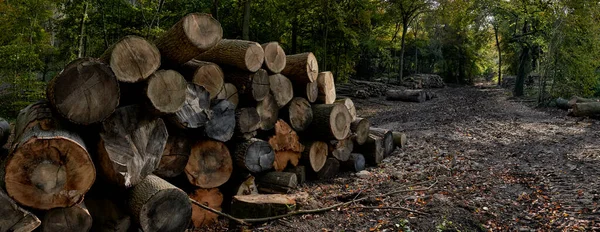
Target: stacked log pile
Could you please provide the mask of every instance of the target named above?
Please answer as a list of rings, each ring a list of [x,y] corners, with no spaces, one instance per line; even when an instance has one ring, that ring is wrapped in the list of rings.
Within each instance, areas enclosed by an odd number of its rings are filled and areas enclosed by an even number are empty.
[[[364,169],[366,165],[377,165],[397,147],[406,146],[406,134],[370,127],[368,120],[358,117],[351,98],[337,98],[333,72],[319,72],[316,58],[311,52],[287,55],[275,41],[261,45],[250,41],[223,39],[220,23],[207,14],[194,13],[184,17],[154,43],[139,37],[128,36],[111,46],[100,59],[90,58],[77,59],[69,64],[48,85],[47,100],[32,104],[20,112],[14,128],[14,138],[9,154],[0,155],[0,212],[4,212],[0,221],[0,231],[31,231],[39,227],[44,231],[183,231],[191,227],[200,227],[214,222],[218,215],[194,205],[199,203],[217,210],[225,209],[240,217],[268,216],[293,210],[294,200],[282,195],[256,195],[268,193],[287,193],[306,180],[330,178],[341,170],[356,172]],[[4,144],[9,125],[0,118],[0,142]]]

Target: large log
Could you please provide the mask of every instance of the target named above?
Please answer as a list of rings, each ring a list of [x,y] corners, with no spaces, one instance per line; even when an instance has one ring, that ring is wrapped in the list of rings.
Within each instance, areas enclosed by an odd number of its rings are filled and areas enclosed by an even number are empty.
[[[345,106],[348,110],[351,116],[353,121],[357,119],[357,115],[355,106],[353,102],[350,98],[341,98],[337,100],[333,103],[344,104]]]
[[[269,93],[266,98],[261,101],[257,103],[257,111],[261,119],[260,124],[260,129],[264,130],[268,130],[273,129],[278,119],[279,108],[278,107],[274,97]]]
[[[359,172],[365,169],[365,159],[363,155],[358,153],[352,153],[347,161],[341,162],[340,164],[342,169],[344,170],[348,170],[354,172]]]
[[[241,142],[236,145],[235,152],[235,158],[237,166],[253,173],[257,173],[265,171],[271,169],[275,160],[275,154],[268,142],[255,138],[251,138],[251,139]]]
[[[299,138],[296,132],[284,121],[280,119],[277,122],[275,126],[275,135],[269,138],[269,143],[275,152],[275,160],[273,166],[277,171],[283,171],[288,164],[289,163],[294,166],[297,166],[301,156],[301,152],[304,151],[304,146],[299,142]]]
[[[306,98],[309,102],[313,103],[317,100],[318,96],[318,83],[317,81],[305,84],[306,83],[296,83],[292,81],[294,94],[297,98],[298,97]]]
[[[587,102],[583,103],[577,103],[573,105],[573,109],[572,111],[573,115],[578,117],[591,116],[596,116],[594,117],[600,116],[600,102]]]
[[[225,183],[230,177],[233,169],[232,166],[232,160],[228,148],[221,142],[210,140],[203,140],[205,141],[200,141],[192,145],[191,153],[187,164],[185,170],[186,175],[190,183],[201,188],[215,188]]]
[[[426,95],[424,91],[418,90],[389,90],[387,91],[386,92],[386,100],[401,101],[412,102],[416,102],[420,103],[426,101]]]
[[[159,38],[155,42],[155,43],[160,52],[162,57],[163,67],[176,67],[189,61],[200,54],[214,47],[222,39],[223,33],[220,23],[209,14],[191,13],[184,17],[167,31]]]
[[[400,148],[404,148],[406,145],[407,141],[407,137],[405,133],[399,132],[392,132],[393,137],[394,145]]]
[[[168,114],[178,112],[182,107],[186,100],[186,95],[187,83],[181,74],[173,70],[158,70],[149,77],[145,93],[154,109],[159,112]]]
[[[122,82],[133,83],[141,81],[146,79],[160,67],[161,61],[160,51],[151,43],[140,37],[129,35],[131,36],[126,36],[108,48],[100,58],[101,61],[109,65],[114,73],[117,79]]]
[[[312,109],[310,103],[306,99],[298,97],[294,97],[290,102],[285,108],[280,111],[280,118],[284,119],[294,130],[300,132],[305,130],[311,124],[313,117]]]
[[[87,125],[99,122],[108,117],[115,109],[119,102],[120,95],[118,82],[112,70],[106,65],[97,60],[89,58],[77,59],[66,65],[64,69],[47,84],[47,98],[54,109],[63,117],[77,124]]]
[[[376,136],[372,134],[369,134],[368,138],[365,143],[359,146],[356,146],[354,152],[359,153],[363,155],[367,164],[375,166],[381,162],[385,156],[385,150],[383,140],[383,138]]]
[[[393,136],[392,131],[386,129],[380,128],[370,127],[369,132],[371,134],[373,134],[379,137],[383,138],[384,152],[384,156],[386,157],[390,155],[394,151],[396,147],[395,145]]]
[[[169,120],[178,127],[182,129],[192,129],[201,128],[205,126],[209,119],[212,114],[210,109],[210,105],[209,92],[204,89],[204,87],[195,84],[189,83],[186,88],[186,95],[184,103],[180,109],[173,114],[169,116]]]
[[[85,232],[90,230],[92,226],[92,218],[88,210],[84,204],[80,202],[80,204],[69,207],[63,208],[55,208],[48,211],[44,214],[42,221],[41,228],[40,226],[42,232],[56,232],[77,231],[81,231]]]
[[[90,189],[96,177],[96,172],[93,162],[81,137],[75,133],[65,129],[52,116],[47,102],[39,102],[28,106],[19,113],[15,128],[15,141],[12,152],[5,160],[5,164],[0,169],[4,169],[4,182],[8,195],[20,204],[28,207],[44,210],[59,207],[70,207],[82,201],[85,193]]]
[[[284,51],[281,47],[278,42],[270,42],[261,45],[264,51],[264,62],[263,67],[272,73],[279,73],[285,68],[286,62],[286,55]]]
[[[308,83],[317,81],[318,71],[318,63],[316,57],[310,52],[298,54],[290,55],[286,55],[286,63],[285,68],[280,72],[284,75],[289,78],[295,83]]]
[[[0,147],[3,147],[7,142],[10,135],[10,124],[5,119],[1,118],[0,119]]]
[[[256,178],[256,182],[258,189],[259,193],[288,193],[297,187],[298,182],[297,181],[297,177],[295,173],[287,172],[270,172],[260,176]]]
[[[223,201],[223,195],[217,188],[210,189],[198,189],[193,192],[188,196],[192,199],[215,210],[221,211],[221,205]],[[191,219],[192,223],[195,228],[199,228],[203,226],[211,225],[217,221],[218,215],[201,208],[193,203],[192,208],[192,215]]]
[[[118,108],[113,115],[103,122],[98,145],[98,159],[99,171],[104,178],[115,185],[124,188],[128,188],[134,186],[150,174],[157,168],[164,150],[168,137],[168,133],[165,125],[161,118],[156,119],[151,117],[144,113],[140,107],[136,105],[129,106]]]
[[[301,157],[304,163],[309,166],[312,171],[317,172],[324,166],[328,156],[328,147],[327,143],[319,141],[309,141],[304,143],[305,148],[303,152]]]
[[[212,114],[209,121],[206,124],[204,132],[207,137],[219,141],[224,142],[228,141],[232,138],[236,124],[235,119],[235,105],[227,100],[220,100],[211,108]]]
[[[264,195],[242,195],[233,197],[232,206],[232,216],[239,218],[258,218],[269,217],[286,214],[296,209],[296,202],[293,198],[280,194],[268,194]]]
[[[354,146],[353,140],[349,137],[348,138],[341,140],[331,140],[329,144],[329,151],[332,156],[340,161],[345,161],[349,159],[350,155],[353,150]]]
[[[223,88],[225,83],[224,78],[224,74],[221,68],[217,64],[209,62],[201,61],[193,59],[180,66],[178,70],[187,80],[197,85],[204,87],[208,91],[210,95],[210,99],[214,99]]]
[[[350,128],[351,130],[351,137],[353,140],[357,145],[361,145],[365,143],[368,137],[369,133],[370,123],[367,119],[359,118],[357,116],[356,120],[352,121]]]
[[[293,87],[291,81],[286,77],[280,74],[269,75],[270,90],[272,95],[273,95],[278,106],[280,108],[288,104],[288,103],[293,97]]]
[[[310,135],[320,139],[333,140],[339,140],[344,139],[348,136],[350,131],[351,117],[346,107],[340,104],[317,104],[312,106],[313,114],[313,120],[309,127],[309,132],[313,133]]]
[[[91,196],[88,194],[85,199],[85,204],[93,220],[92,223],[92,231],[105,232],[127,232],[131,226],[131,217],[127,213],[123,205],[118,204],[113,200],[104,195],[100,196],[95,195]]]
[[[338,160],[334,158],[328,158],[324,165],[322,169],[317,172],[316,175],[317,179],[330,179],[336,176],[339,172],[340,168],[340,164]]]
[[[154,175],[149,175],[141,182],[129,191],[127,200],[129,209],[134,219],[140,226],[143,231],[184,231],[189,224],[192,214],[192,206],[187,194],[181,190],[164,180]]]
[[[242,101],[246,105],[250,105],[252,106],[256,104],[256,101],[260,101],[264,99],[269,93],[269,77],[267,71],[263,69],[259,69],[258,71],[254,72],[250,72],[241,70],[234,68],[229,67],[224,69],[225,80],[229,83],[231,83],[235,86]]]
[[[35,230],[41,223],[39,219],[33,214],[23,209],[19,205],[6,194],[2,188],[0,188],[0,231],[15,231],[30,232]]]
[[[153,173],[158,176],[162,178],[172,178],[178,176],[183,173],[184,169],[187,164],[191,151],[191,143],[190,139],[186,137],[183,133],[179,133],[175,131],[169,131],[169,136],[160,160],[159,164],[157,168]]]
[[[263,66],[264,58],[264,51],[260,44],[251,41],[239,40],[223,39],[212,49],[197,56],[196,59],[206,61],[233,66],[246,71],[255,72]]]
[[[234,84],[229,83],[225,83],[222,90],[217,94],[216,99],[222,100],[226,100],[234,104],[235,107],[237,107],[239,100],[238,91]]]
[[[246,108],[242,108],[237,110],[236,113],[236,129],[238,132],[243,134],[246,133],[254,132],[260,128],[260,116],[257,111],[256,108],[252,107],[248,107]]]
[[[585,98],[577,96],[573,96],[568,102],[568,104],[570,107],[571,109],[577,103],[583,103],[596,102],[600,101],[597,99]]]
[[[335,86],[333,74],[329,71],[325,71],[318,74],[317,80],[318,86],[318,95],[317,102],[319,103],[328,104],[332,104],[335,102],[336,96]]]

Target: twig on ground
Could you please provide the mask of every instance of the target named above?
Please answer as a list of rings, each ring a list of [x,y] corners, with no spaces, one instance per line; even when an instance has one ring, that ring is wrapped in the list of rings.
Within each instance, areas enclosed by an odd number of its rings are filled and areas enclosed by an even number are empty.
[[[370,209],[394,209],[407,211],[409,212],[418,214],[423,215],[429,215],[431,214],[423,212],[416,210],[415,210],[408,208],[399,206],[395,207],[376,207],[362,206],[358,206],[353,208]]]

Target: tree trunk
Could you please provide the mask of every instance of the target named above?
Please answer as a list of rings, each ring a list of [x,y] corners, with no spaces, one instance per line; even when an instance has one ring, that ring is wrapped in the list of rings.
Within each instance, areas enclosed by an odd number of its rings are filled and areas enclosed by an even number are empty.
[[[291,81],[286,77],[280,74],[269,75],[270,90],[274,97],[278,107],[281,108],[289,103],[293,97],[293,87]]]
[[[239,100],[238,91],[234,84],[229,83],[225,83],[223,89],[217,95],[216,99],[222,100],[226,100],[232,103],[233,103],[234,107],[237,107]]]
[[[249,40],[249,32],[250,18],[251,4],[251,0],[244,0],[244,11],[242,27],[242,36],[244,40]]]
[[[340,164],[338,160],[334,158],[328,158],[324,165],[322,169],[317,172],[316,175],[317,179],[322,180],[326,179],[330,179],[337,175],[339,172],[340,168]]]
[[[96,172],[94,165],[85,145],[80,136],[63,128],[55,119],[51,118],[50,109],[46,102],[39,102],[28,106],[19,113],[15,130],[15,140],[12,152],[5,160],[5,164],[0,167],[4,172],[3,178],[6,190],[10,197],[23,206],[44,210],[59,207],[69,207],[81,202],[86,192],[90,189],[96,178]]]
[[[242,133],[248,133],[253,132],[259,129],[260,127],[260,116],[257,111],[256,108],[252,107],[247,107],[249,108],[243,108],[236,111],[236,117],[235,119],[237,124],[236,128],[238,132]]]
[[[404,63],[405,43],[406,36],[408,28],[408,20],[404,19],[403,22],[403,30],[401,38],[401,43],[400,58],[399,77],[401,82],[405,81],[404,80],[403,71]]]
[[[573,106],[573,110],[572,112],[574,116],[582,117],[585,116],[596,116],[594,117],[600,116],[600,102],[587,102],[583,103],[577,103]]]
[[[39,219],[33,214],[23,209],[13,200],[6,194],[2,188],[0,188],[0,215],[2,215],[2,219],[0,221],[0,231],[15,231],[30,232],[35,230],[41,223]]]
[[[351,130],[351,137],[356,144],[358,145],[362,145],[367,141],[369,133],[370,123],[367,119],[360,118],[356,118],[356,120],[352,121],[350,128]]]
[[[274,96],[269,93],[266,98],[261,101],[257,103],[257,111],[261,118],[260,127],[263,130],[269,130],[273,128],[278,119],[278,115],[279,109],[276,102]]]
[[[190,199],[192,199],[200,203],[216,210],[221,211],[221,206],[223,202],[223,195],[218,188],[214,188],[210,189],[198,189],[189,195]],[[193,203],[192,208],[192,213],[191,220],[195,228],[199,228],[205,226],[213,224],[217,221],[218,215],[201,208]]]
[[[342,98],[337,100],[333,103],[340,104],[344,104],[345,106],[348,110],[350,114],[353,121],[354,121],[357,119],[357,115],[355,106],[351,98]]]
[[[498,63],[498,85],[501,85],[502,81],[502,58],[501,47],[499,41],[498,31],[497,24],[493,24],[492,23],[495,36],[496,46],[497,49],[499,62]]]
[[[318,74],[317,80],[318,86],[318,95],[317,102],[319,103],[328,104],[332,104],[335,102],[336,96],[335,86],[333,74],[329,71],[325,71]]]
[[[119,85],[112,70],[106,65],[96,60],[88,58],[81,58],[73,61],[65,66],[62,72],[56,76],[48,83],[47,92],[47,98],[55,110],[63,117],[77,124],[87,125],[100,122],[109,116],[114,111],[118,104],[120,96],[119,91]]]
[[[164,180],[154,175],[149,175],[141,182],[130,190],[128,196],[128,207],[134,219],[143,231],[184,231],[187,227],[190,221],[192,214],[192,206],[187,194],[181,190]]]
[[[383,160],[385,151],[383,140],[383,138],[370,134],[366,142],[362,145],[356,147],[354,152],[362,154],[364,156],[366,163],[371,165],[376,166]]]
[[[299,138],[295,131],[286,123],[282,120],[278,120],[275,126],[275,135],[269,138],[269,143],[275,152],[275,157],[274,166],[275,170],[279,171],[283,171],[289,162],[294,166],[297,166],[301,156],[301,152],[304,151],[304,146],[299,142]]]
[[[305,148],[301,155],[304,164],[308,165],[312,171],[317,172],[321,170],[325,164],[328,156],[328,147],[327,143],[319,141],[308,141],[303,144]]]
[[[426,101],[426,95],[424,91],[418,90],[389,90],[387,91],[386,92],[386,100],[391,100],[395,101],[396,100],[408,102],[416,102],[420,103]]]
[[[294,199],[286,195],[278,194],[268,194],[266,195],[250,195],[234,196],[232,203],[232,216],[239,218],[258,218],[269,217],[286,214],[296,209],[296,203]]]
[[[161,63],[159,50],[153,44],[138,36],[126,36],[119,41],[108,48],[100,58],[101,61],[109,65],[119,81],[124,82],[131,83],[143,81],[147,78],[159,68]]]
[[[150,174],[157,168],[164,150],[167,141],[168,135],[164,122],[160,118],[156,119],[150,117],[143,112],[140,107],[133,105],[119,108],[103,123],[98,146],[98,160],[97,165],[102,176],[112,183],[122,188],[129,188],[134,186]]]
[[[530,48],[528,43],[521,43],[521,50],[518,69],[517,72],[517,76],[515,82],[514,93],[516,97],[523,96],[524,94],[524,84],[525,80],[529,74],[531,67],[531,59]],[[525,20],[522,30],[523,36],[529,32],[529,22]]]
[[[210,104],[209,93],[201,86],[195,84],[187,84],[186,93],[186,97],[183,105],[180,110],[169,116],[169,121],[173,124],[182,129],[192,129],[203,128],[207,123],[209,119],[212,115],[212,111],[210,109]]]
[[[380,128],[370,127],[369,132],[369,133],[377,136],[383,139],[384,151],[384,157],[388,156],[394,151],[396,146],[395,145],[392,131],[386,129]]]
[[[219,20],[218,13],[219,0],[213,0],[213,5],[211,11],[212,15],[217,21]]]
[[[178,22],[154,42],[162,55],[162,66],[168,68],[174,68],[189,61],[200,54],[216,46],[221,40],[223,35],[223,31],[220,23],[209,14],[193,13],[187,15]]]
[[[269,172],[256,178],[256,182],[258,189],[259,193],[288,193],[295,189],[298,183],[296,174],[289,172]]]
[[[207,123],[205,128],[204,133],[208,138],[214,139],[218,141],[224,142],[228,141],[232,138],[236,124],[235,119],[235,106],[230,102],[226,100],[222,100],[217,103],[211,108],[212,115]]]
[[[340,161],[346,161],[348,160],[351,153],[354,148],[354,145],[352,140],[349,136],[348,138],[341,140],[334,140],[330,141],[329,147],[329,151],[333,157],[339,160]]]
[[[293,91],[295,96],[298,97],[306,98],[310,103],[314,103],[317,100],[319,91],[318,90],[318,83],[317,81],[306,84],[302,83],[296,83],[292,82],[294,90]]]
[[[313,114],[312,109],[310,103],[306,99],[299,97],[294,97],[290,102],[285,108],[280,111],[280,118],[282,118],[296,131],[300,132],[305,130],[311,123],[313,118]]]
[[[318,63],[316,57],[310,52],[306,52],[308,53],[304,53],[286,56],[286,63],[285,68],[280,72],[287,77],[296,84],[302,83],[304,84],[313,82],[317,80],[318,73]]]
[[[223,39],[216,47],[197,56],[196,59],[206,61],[213,62],[219,64],[229,65],[244,70],[244,71],[255,72],[263,66],[264,58],[264,52],[262,47],[258,43],[245,40],[239,40]]]
[[[339,140],[344,139],[348,136],[350,131],[351,117],[348,111],[344,105],[336,104],[317,104],[313,106],[313,120],[309,127],[309,132],[312,132],[311,136],[322,139],[333,140]]]
[[[341,168],[344,170],[348,170],[354,172],[359,172],[365,169],[365,159],[363,155],[358,153],[352,153],[347,161],[341,162]]]
[[[203,140],[192,145],[191,153],[187,164],[185,170],[186,175],[190,183],[201,188],[215,188],[225,183],[230,177],[233,169],[231,157],[229,151],[224,143],[211,140]]]
[[[0,119],[0,148],[4,146],[7,142],[9,137],[10,137],[10,124],[5,119],[1,118]]]
[[[263,68],[274,74],[280,73],[285,67],[286,63],[286,56],[285,52],[281,47],[278,42],[270,42],[261,45],[264,51],[264,61]]]
[[[399,132],[392,132],[393,137],[394,145],[400,148],[404,148],[406,145],[407,141],[407,137],[405,133]]]
[[[84,2],[84,7],[82,17],[81,15],[80,34],[79,39],[78,54],[77,58],[83,58],[85,55],[85,45],[84,41],[85,37],[85,31],[86,27],[85,26],[85,22],[87,17],[87,13],[88,5],[87,1]]]
[[[157,169],[153,173],[158,176],[162,178],[172,178],[178,176],[182,174],[188,161],[191,151],[191,143],[190,139],[186,137],[183,133],[179,133],[174,131],[169,131],[168,139],[163,153],[161,157],[160,162]]]
[[[275,154],[272,148],[268,142],[254,138],[250,139],[237,144],[235,150],[235,158],[237,166],[253,173],[257,173],[262,172],[268,170],[272,168],[275,160]]]
[[[89,231],[92,226],[92,218],[86,207],[82,202],[80,204],[65,208],[55,208],[50,210],[45,213],[42,220],[41,229],[42,232],[54,232],[77,231]]]
[[[247,106],[254,106],[256,103],[256,101],[260,101],[264,99],[269,93],[269,85],[270,87],[269,77],[267,71],[263,69],[259,69],[258,71],[254,72],[250,72],[241,70],[234,68],[224,68],[225,80],[230,83],[234,84],[237,90],[238,90],[238,94],[241,98],[243,104]]]
[[[180,110],[186,101],[187,91],[187,82],[178,72],[171,70],[160,70],[149,76],[145,93],[153,108],[155,110],[162,114],[169,114],[177,112]]]
[[[210,99],[214,99],[222,90],[224,86],[224,74],[222,70],[218,65],[214,63],[201,61],[193,59],[187,62],[180,67],[179,70],[184,77],[185,78],[195,84],[204,87],[210,94]]]

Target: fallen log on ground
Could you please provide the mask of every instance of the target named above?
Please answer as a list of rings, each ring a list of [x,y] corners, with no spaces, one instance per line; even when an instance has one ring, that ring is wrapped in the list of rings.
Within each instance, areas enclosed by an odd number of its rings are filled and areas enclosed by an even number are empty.
[[[348,138],[341,140],[331,140],[329,144],[329,153],[335,158],[340,161],[347,161],[350,156],[350,155],[354,148],[354,144],[351,138],[349,136]]]
[[[298,183],[297,181],[297,177],[295,173],[287,172],[270,172],[259,176],[256,179],[256,183],[259,193],[287,193],[291,192],[295,188],[296,188]]]
[[[368,137],[364,144],[357,146],[353,152],[359,153],[363,155],[367,164],[371,165],[376,166],[385,158],[385,149],[384,145],[383,138],[376,136],[370,133]]]
[[[386,93],[386,100],[394,100],[410,102],[416,102],[420,103],[426,101],[426,95],[424,91],[418,90],[388,90]]]
[[[600,102],[587,102],[583,103],[577,103],[573,105],[573,109],[572,110],[573,116],[582,117],[589,116],[593,116],[595,117],[600,116]]]
[[[404,148],[406,146],[407,142],[407,136],[405,133],[399,132],[392,132],[393,137],[394,145],[400,148]]]

